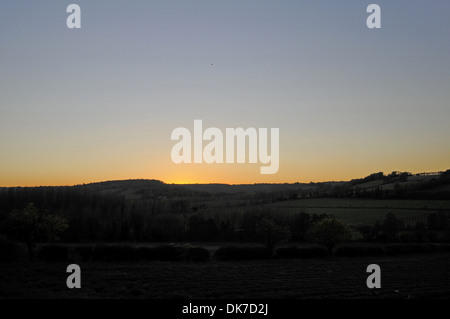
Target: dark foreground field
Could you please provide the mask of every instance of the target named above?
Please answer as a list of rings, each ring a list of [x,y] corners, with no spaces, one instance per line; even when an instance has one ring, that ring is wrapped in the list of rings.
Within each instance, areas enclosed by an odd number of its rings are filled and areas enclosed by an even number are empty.
[[[67,289],[66,284],[66,271],[67,263],[23,263],[0,264],[0,298],[140,298],[159,299],[242,298],[280,298],[284,299],[303,298],[428,298],[450,298],[450,253],[432,253],[428,254],[374,257],[315,259],[271,260],[236,262],[226,262],[212,261],[203,263],[179,262],[101,263],[92,262],[80,263],[81,271],[81,289]],[[368,289],[366,285],[367,276],[366,267],[373,262],[381,267],[381,289]]]

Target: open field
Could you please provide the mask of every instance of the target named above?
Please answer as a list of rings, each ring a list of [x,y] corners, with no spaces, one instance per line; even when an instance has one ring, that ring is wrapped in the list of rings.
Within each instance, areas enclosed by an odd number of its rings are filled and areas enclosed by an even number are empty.
[[[32,263],[0,264],[0,298],[146,298],[150,299],[191,298],[195,299],[204,298],[218,299],[223,298],[280,298],[284,299],[303,298],[311,299],[316,298],[385,298],[389,299],[406,298],[450,298],[450,253],[431,253],[416,255],[347,258],[279,260],[228,262],[213,261],[204,263],[176,262],[102,263],[79,263],[81,270],[81,289],[67,289],[66,284],[66,263]],[[381,268],[381,289],[371,290],[366,287],[367,265],[377,263]]]
[[[442,200],[384,200],[336,198],[317,198],[313,199],[303,199],[274,203],[265,206],[276,210],[291,213],[297,213],[302,212],[312,214],[326,214],[333,215],[351,225],[360,224],[372,225],[377,221],[382,221],[387,213],[391,212],[395,214],[398,219],[411,223],[418,221],[426,220],[427,214],[444,210],[450,210],[450,201]]]

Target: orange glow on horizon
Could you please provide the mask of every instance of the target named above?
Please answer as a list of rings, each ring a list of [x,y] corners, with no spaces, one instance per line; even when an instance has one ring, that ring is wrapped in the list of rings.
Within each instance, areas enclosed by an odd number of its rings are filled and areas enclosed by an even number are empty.
[[[431,157],[427,154],[420,154],[420,150],[415,150],[403,156],[382,158],[372,154],[353,156],[349,153],[331,158],[325,154],[287,154],[281,158],[279,171],[275,174],[260,175],[260,164],[174,164],[166,154],[155,156],[149,153],[137,154],[127,154],[110,158],[106,156],[102,157],[93,157],[77,158],[54,163],[38,162],[29,159],[24,163],[4,163],[9,165],[0,165],[0,187],[55,186],[69,186],[116,180],[141,179],[152,179],[159,180],[167,184],[218,184],[301,183],[339,181],[349,181],[353,179],[362,178],[376,172],[382,172],[387,174],[393,171],[405,171],[413,173],[444,171],[450,168],[447,164],[450,162],[450,152],[442,152],[439,157]]]
[[[289,178],[263,178],[265,177],[254,178],[243,176],[237,178],[229,174],[228,178],[226,174],[221,175],[214,174],[215,178],[208,176],[201,176],[193,177],[191,172],[185,174],[180,174],[182,177],[176,177],[173,173],[168,176],[134,175],[116,175],[112,174],[110,178],[105,176],[92,177],[91,179],[69,178],[65,178],[62,176],[56,178],[40,179],[18,179],[4,180],[0,187],[28,187],[51,186],[71,186],[109,181],[141,179],[158,180],[166,184],[184,185],[189,184],[227,184],[231,185],[248,184],[260,184],[307,183],[314,182],[312,183],[339,181],[349,181],[353,179],[361,178],[380,171],[386,174],[388,174],[396,169],[392,170],[374,170],[359,174],[337,175],[333,178],[325,175],[318,175],[316,179],[312,176],[306,175],[302,178],[296,179],[294,175]],[[412,173],[443,171],[447,169],[423,170],[416,171],[402,170],[400,171],[408,171]]]

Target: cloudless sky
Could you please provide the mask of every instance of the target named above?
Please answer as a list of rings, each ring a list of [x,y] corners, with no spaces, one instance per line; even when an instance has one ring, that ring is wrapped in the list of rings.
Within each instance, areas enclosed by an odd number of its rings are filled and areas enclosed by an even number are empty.
[[[395,170],[415,172],[446,170],[450,168],[450,2],[445,0],[351,1],[247,0],[83,1],[48,1],[3,0],[0,4],[0,186],[68,185],[116,179],[153,178],[169,183],[219,183],[294,182],[349,180],[380,171],[388,173]],[[280,128],[280,167],[277,174],[261,175],[258,170],[262,164],[174,164],[169,154],[175,142],[169,138],[176,127],[185,127],[193,131],[194,119],[202,119],[204,127],[231,127]],[[68,29],[66,8],[71,2],[81,6],[81,29]],[[366,8],[372,2],[381,6],[381,29],[368,29]]]

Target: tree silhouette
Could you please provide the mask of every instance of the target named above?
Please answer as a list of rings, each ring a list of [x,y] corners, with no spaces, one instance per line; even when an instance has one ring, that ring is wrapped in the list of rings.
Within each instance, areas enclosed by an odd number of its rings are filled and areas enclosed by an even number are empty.
[[[68,225],[65,219],[57,215],[51,214],[46,211],[39,211],[32,202],[30,203],[22,209],[13,211],[10,216],[10,225],[12,236],[18,240],[26,243],[28,251],[28,255],[30,262],[34,257],[34,251],[35,243],[39,241],[52,242],[59,240],[59,235],[67,229]]]
[[[350,235],[348,227],[343,223],[339,221],[333,217],[327,217],[316,222],[311,229],[310,232],[312,239],[326,246],[329,256],[331,256],[334,248],[337,243],[345,241],[350,239]]]
[[[390,213],[387,213],[385,218],[382,224],[382,231],[384,239],[389,242],[393,242],[397,241],[399,231],[402,225],[402,222],[395,217],[397,216],[393,213],[389,212]]]
[[[273,249],[275,244],[279,242],[283,242],[288,240],[290,235],[290,231],[289,231],[288,227],[281,225],[277,224],[274,220],[266,216],[259,221],[256,228],[257,233],[269,249]]]

